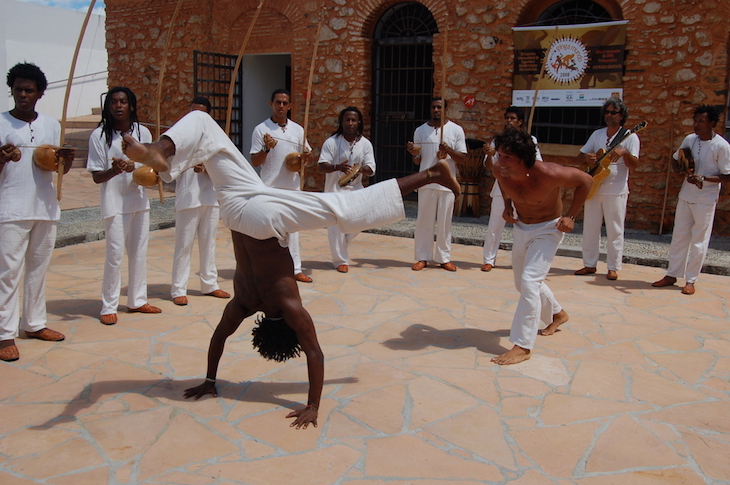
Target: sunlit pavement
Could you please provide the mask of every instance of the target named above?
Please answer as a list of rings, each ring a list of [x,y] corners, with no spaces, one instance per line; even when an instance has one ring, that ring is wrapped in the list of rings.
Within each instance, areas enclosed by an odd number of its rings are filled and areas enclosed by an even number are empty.
[[[452,260],[460,270],[452,274],[433,265],[413,273],[413,240],[365,233],[352,241],[350,273],[338,273],[330,263],[326,230],[301,234],[303,266],[315,283],[298,285],[307,310],[313,315],[326,359],[326,375],[318,428],[291,429],[285,414],[306,404],[307,376],[304,356],[284,364],[265,361],[251,348],[251,317],[228,342],[218,375],[219,397],[186,402],[182,390],[203,381],[209,338],[227,301],[200,295],[195,250],[187,306],[174,306],[169,295],[174,229],[151,232],[148,260],[149,303],[163,308],[160,315],[127,314],[123,295],[117,325],[107,326],[98,323],[104,240],[55,249],[47,281],[49,327],[66,333],[66,341],[51,343],[19,337],[20,361],[0,364],[0,482],[4,484],[325,484],[475,484],[480,483],[612,485],[730,483],[730,328],[728,276],[701,274],[695,296],[680,295],[681,286],[656,289],[649,284],[665,275],[662,269],[625,264],[617,281],[607,281],[604,274],[574,277],[579,260],[557,256],[547,282],[571,317],[556,335],[538,338],[531,361],[502,368],[489,360],[511,347],[507,338],[517,299],[508,252],[500,252],[495,270],[482,273],[480,247],[455,245]],[[220,225],[217,258],[222,289],[232,292],[233,256],[228,232]]]

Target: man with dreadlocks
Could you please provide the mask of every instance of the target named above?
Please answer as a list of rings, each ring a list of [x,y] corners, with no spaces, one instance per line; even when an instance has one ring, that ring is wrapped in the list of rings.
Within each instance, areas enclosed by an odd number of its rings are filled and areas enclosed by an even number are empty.
[[[129,135],[142,142],[150,142],[152,138],[149,130],[138,122],[136,95],[127,87],[114,87],[107,94],[104,103],[101,121],[90,137],[87,170],[91,172],[94,182],[100,185],[101,199],[101,214],[105,224],[106,256],[102,287],[102,307],[100,320],[103,325],[117,324],[117,311],[121,286],[121,268],[125,247],[128,255],[128,269],[129,277],[127,303],[127,312],[160,313],[160,309],[147,303],[146,260],[149,231],[149,202],[145,189],[133,181],[134,162],[125,157],[122,151],[122,136]]]
[[[306,354],[310,387],[306,407],[291,412],[286,416],[294,419],[291,426],[304,429],[311,423],[316,426],[324,376],[324,357],[318,342],[312,318],[303,306],[294,275],[292,259],[285,245],[288,233],[322,228],[337,224],[346,234],[393,222],[406,216],[401,196],[429,183],[437,183],[447,187],[458,196],[460,189],[444,160],[430,168],[397,180],[390,180],[350,193],[319,193],[271,188],[263,183],[249,162],[210,116],[193,110],[172,126],[158,142],[143,145],[128,135],[124,137],[126,154],[158,171],[165,180],[176,178],[180,173],[199,163],[204,163],[218,193],[222,219],[232,231],[236,268],[234,278],[234,296],[227,306],[210,342],[206,380],[201,385],[185,390],[185,397],[199,398],[207,394],[217,395],[215,384],[219,363],[227,338],[235,332],[245,318],[261,310],[266,316],[257,328],[254,343],[264,357],[282,360],[298,353],[299,348]],[[293,338],[283,340],[283,345],[271,344],[267,331],[278,337],[286,330]]]
[[[320,172],[326,173],[324,192],[331,192],[359,190],[363,188],[362,178],[373,176],[375,169],[375,161],[372,143],[363,136],[363,115],[357,107],[351,106],[342,110],[339,115],[338,130],[324,142],[320,155],[318,165]],[[332,259],[332,263],[338,272],[347,273],[349,261],[348,246],[358,233],[345,234],[334,224],[328,228],[328,236]],[[353,177],[345,184],[340,186],[340,178],[348,173],[348,178]]]

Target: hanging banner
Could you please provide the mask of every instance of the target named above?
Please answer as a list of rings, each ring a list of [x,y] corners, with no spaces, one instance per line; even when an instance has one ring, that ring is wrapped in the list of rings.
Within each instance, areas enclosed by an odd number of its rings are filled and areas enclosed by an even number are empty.
[[[515,51],[513,89],[513,105],[524,107],[533,105],[533,99],[537,90],[536,106],[551,107],[590,107],[601,106],[610,97],[623,97],[623,70],[627,21],[610,22],[578,25],[527,27],[514,27]],[[542,62],[546,58],[544,73]]]

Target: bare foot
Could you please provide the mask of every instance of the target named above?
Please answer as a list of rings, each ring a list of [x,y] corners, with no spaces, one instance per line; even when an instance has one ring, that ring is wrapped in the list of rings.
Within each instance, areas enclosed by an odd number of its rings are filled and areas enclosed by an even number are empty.
[[[159,172],[164,172],[168,170],[169,166],[165,153],[164,148],[157,143],[145,144],[141,143],[134,139],[131,135],[128,134],[123,137],[123,152],[132,160],[149,166]]]
[[[544,336],[553,335],[557,331],[558,327],[569,320],[569,315],[563,309],[558,313],[553,315],[553,319],[551,323],[545,329],[538,331],[539,334]]]
[[[490,360],[496,364],[503,365],[507,365],[516,364],[527,360],[531,357],[531,353],[530,349],[525,349],[516,345],[514,347],[505,353],[495,357]]]
[[[460,185],[452,173],[447,162],[443,159],[441,159],[433,166],[428,169],[431,181],[439,184],[449,189],[454,193],[455,197],[459,197],[461,194],[461,189]]]

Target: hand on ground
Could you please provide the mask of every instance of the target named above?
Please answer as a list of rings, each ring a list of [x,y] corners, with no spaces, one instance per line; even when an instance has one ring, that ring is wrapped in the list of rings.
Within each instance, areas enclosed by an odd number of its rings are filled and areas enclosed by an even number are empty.
[[[311,407],[305,407],[304,409],[292,411],[285,418],[296,418],[290,425],[290,427],[296,427],[297,430],[301,428],[306,429],[311,422],[315,428],[318,426],[317,421],[318,411]]]

